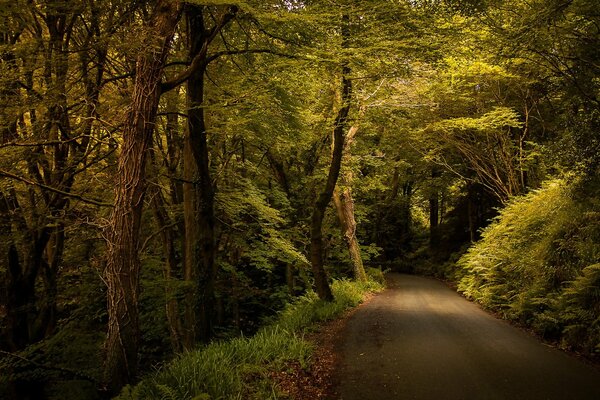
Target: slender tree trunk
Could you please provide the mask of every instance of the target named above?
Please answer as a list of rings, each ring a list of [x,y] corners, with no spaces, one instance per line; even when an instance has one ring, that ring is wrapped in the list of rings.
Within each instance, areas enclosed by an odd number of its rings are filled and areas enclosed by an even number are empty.
[[[473,243],[477,240],[477,236],[478,216],[476,200],[475,188],[471,185],[468,189],[467,194],[468,210],[467,208],[468,216],[468,220],[470,237],[470,241]]]
[[[66,238],[65,231],[65,227],[63,223],[59,223],[57,227],[53,229],[46,250],[46,260],[42,264],[43,269],[42,274],[45,292],[36,323],[38,334],[40,338],[46,338],[53,334],[57,323],[57,307],[58,285],[58,279],[59,269],[62,264]]]
[[[165,280],[165,309],[173,353],[179,353],[184,349],[185,335],[183,331],[182,321],[179,314],[180,305],[177,298],[177,290],[175,286],[178,281],[173,272],[178,271],[177,250],[177,244],[181,241],[185,227],[183,221],[179,216],[171,217],[167,210],[168,199],[158,184],[153,184],[150,188],[154,218],[158,227],[165,260],[163,271]],[[164,133],[166,144],[166,154],[165,165],[169,176],[176,176],[182,153],[180,136],[178,130],[177,100],[178,90],[172,96],[163,96],[168,112],[166,119],[166,128]],[[182,186],[181,182],[171,179],[168,194],[171,204],[176,206],[182,203]],[[152,166],[152,174],[157,177],[158,165],[155,158],[155,152],[151,152]]]
[[[334,191],[340,171],[343,153],[345,132],[350,105],[350,100],[352,89],[351,81],[349,80],[350,68],[346,63],[342,68],[342,92],[341,99],[342,103],[334,122],[333,139],[333,146],[332,157],[327,179],[324,189],[319,195],[315,203],[311,220],[311,243],[310,256],[311,266],[314,277],[316,291],[320,299],[328,301],[333,300],[333,296],[324,267],[324,250],[322,234],[322,225],[326,210]],[[342,47],[347,47],[349,17],[346,13],[342,18],[342,32],[343,42]]]
[[[186,212],[185,217],[186,231],[190,236],[186,238],[186,278],[192,280],[195,286],[192,298],[188,299],[186,314],[189,320],[186,329],[193,332],[194,341],[199,340],[205,342],[209,340],[212,333],[213,312],[215,304],[214,292],[216,245],[214,203],[214,190],[210,170],[209,153],[203,106],[204,94],[204,67],[193,74],[187,82],[187,103],[188,123],[185,141],[187,146],[183,157],[188,157],[185,163],[194,183],[186,191]],[[190,60],[196,57],[207,43],[202,10],[200,6],[187,5],[186,14],[190,44],[189,51]]]
[[[152,135],[161,92],[160,82],[164,65],[170,42],[181,13],[181,7],[178,1],[159,0],[155,8],[149,23],[150,38],[142,53],[137,57],[135,85],[133,89],[131,107],[124,127],[122,149],[119,156],[118,169],[116,176],[114,205],[107,233],[107,262],[105,272],[107,287],[108,315],[108,330],[105,346],[105,355],[104,378],[108,390],[115,393],[124,385],[133,381],[137,373],[139,330],[138,302],[140,261],[139,256],[139,238],[143,201],[146,188],[145,176],[147,153],[152,141]]]
[[[351,190],[353,178],[352,172],[347,170],[342,173],[341,180],[342,188],[337,185],[333,193],[333,198],[341,228],[343,238],[348,248],[353,268],[354,278],[359,281],[365,282],[367,279],[356,234],[356,221],[354,215],[354,201],[352,197],[352,190]],[[351,146],[358,129],[358,125],[356,124],[349,129],[345,142],[343,152],[343,158],[349,158]],[[364,114],[364,108],[360,107],[359,115]]]
[[[285,269],[286,283],[288,290],[289,294],[294,295],[295,291],[295,283],[294,268],[292,264],[288,263],[285,264]]]
[[[3,281],[3,292],[1,296],[7,311],[7,316],[2,332],[6,342],[0,345],[11,351],[18,351],[44,337],[40,334],[40,327],[35,325],[39,315],[36,292],[36,282],[39,272],[43,268],[44,262],[43,256],[50,237],[50,229],[46,227],[36,230],[30,229],[23,214],[14,189],[9,189],[7,194],[0,192],[0,219],[2,224],[7,230],[2,232],[8,234],[7,241],[7,267]],[[15,231],[19,231],[23,236],[17,237]],[[21,247],[21,256],[18,252]]]
[[[186,230],[185,277],[195,282],[194,299],[188,299],[186,311],[188,336],[193,337],[194,341],[208,342],[212,336],[215,305],[216,254],[217,250],[215,225],[216,221],[214,206],[215,191],[210,171],[209,150],[203,105],[204,99],[204,76],[207,59],[207,49],[214,38],[233,17],[237,11],[237,7],[229,7],[220,20],[209,31],[205,27],[202,6],[187,4],[186,11],[189,42],[189,58],[199,63],[203,66],[195,70],[188,78],[186,91],[188,123],[185,141],[184,163],[187,169],[186,175],[193,183],[184,190],[184,205]]]
[[[175,240],[176,242],[176,232],[165,207],[165,202],[160,188],[156,187],[152,194],[152,204],[155,220],[160,231],[160,237],[165,257],[165,264],[163,269],[165,281],[165,303],[166,315],[171,342],[174,353],[178,353],[182,351],[182,332],[181,323],[179,317],[179,309],[173,284],[174,284],[173,272],[177,267]]]
[[[435,181],[434,181],[432,187],[432,191],[429,197],[429,209],[430,237],[429,244],[431,249],[432,249],[438,246],[440,241],[439,234],[439,218],[440,204],[439,199],[440,195],[439,193],[438,186]],[[440,171],[436,167],[432,167],[431,176],[433,180],[437,178],[441,175]]]
[[[336,187],[333,194],[333,198],[341,225],[343,238],[348,248],[353,267],[354,278],[363,282],[367,280],[356,234],[356,222],[354,216],[354,204],[350,187],[345,187],[341,190]]]
[[[429,243],[431,248],[435,248],[439,243],[438,227],[439,217],[439,193],[436,191],[430,195],[429,200],[429,208],[430,238]]]
[[[198,226],[195,222],[196,218],[196,207],[197,199],[194,181],[197,175],[197,170],[191,148],[189,133],[186,133],[184,141],[184,151],[183,155],[184,173],[185,181],[183,185],[183,208],[185,233],[183,247],[184,270],[183,277],[186,282],[193,283],[195,279],[196,262],[194,247],[198,240]],[[189,350],[193,348],[195,344],[195,314],[194,310],[195,289],[190,286],[186,290],[184,298],[183,335],[183,344],[184,348]]]

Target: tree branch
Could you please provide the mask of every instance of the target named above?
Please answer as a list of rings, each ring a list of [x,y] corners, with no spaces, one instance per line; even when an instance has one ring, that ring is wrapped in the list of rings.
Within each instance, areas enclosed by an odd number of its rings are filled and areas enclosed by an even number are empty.
[[[129,78],[135,76],[135,71],[131,71],[124,74],[116,76],[111,77],[103,80],[100,86],[103,87],[107,84],[113,82]]]
[[[83,196],[63,191],[47,185],[37,182],[32,181],[28,179],[18,176],[3,170],[0,170],[0,176],[6,177],[12,179],[22,182],[29,185],[41,187],[39,188],[55,193],[60,194],[66,197],[77,199],[85,203],[103,207],[113,207],[113,204],[106,203],[96,200],[84,198]]]
[[[0,349],[0,354],[6,356],[22,361],[36,368],[44,369],[45,370],[56,371],[68,374],[74,377],[88,381],[96,384],[100,383],[96,379],[84,373],[64,368],[46,364],[42,364],[32,360],[28,359],[17,354],[1,350]]]
[[[162,93],[168,92],[186,81],[197,71],[206,65],[206,57],[209,45],[226,24],[230,22],[235,16],[238,10],[238,6],[231,6],[228,10],[211,30],[209,34],[205,40],[201,49],[198,53],[192,60],[188,68],[169,81],[162,83],[161,88]]]
[[[40,142],[36,142],[28,143],[12,141],[0,144],[0,148],[11,147],[36,147],[43,146],[56,145],[63,144],[75,141],[84,135],[78,135],[78,136],[65,140],[53,140]]]
[[[217,52],[206,59],[204,64],[207,65],[211,62],[222,56],[227,55],[250,54],[270,54],[277,55],[289,58],[298,58],[295,56],[290,54],[282,53],[277,52],[269,49],[245,49],[243,50],[233,50]]]

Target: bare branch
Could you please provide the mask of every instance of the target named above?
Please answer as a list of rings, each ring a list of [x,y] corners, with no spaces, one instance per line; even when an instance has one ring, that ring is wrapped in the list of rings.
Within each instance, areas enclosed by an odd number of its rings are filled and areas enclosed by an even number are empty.
[[[245,49],[241,50],[233,50],[217,52],[206,59],[205,64],[206,65],[218,58],[222,56],[228,55],[249,54],[269,54],[281,56],[289,58],[296,58],[298,57],[290,54],[282,53],[269,49]]]

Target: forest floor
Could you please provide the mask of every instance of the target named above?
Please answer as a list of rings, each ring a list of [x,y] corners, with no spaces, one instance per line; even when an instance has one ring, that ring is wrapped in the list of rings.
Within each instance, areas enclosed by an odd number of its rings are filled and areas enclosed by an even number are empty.
[[[460,296],[441,282],[432,279],[402,274],[388,274],[388,289],[356,309],[344,319],[335,322],[322,331],[333,335],[328,348],[334,353],[323,353],[324,359],[332,359],[331,364],[324,363],[325,372],[322,376],[317,369],[317,377],[326,376],[329,389],[318,397],[309,395],[298,399],[382,400],[425,399],[528,399],[600,399],[600,370],[570,355],[542,343],[530,334],[494,317]]]

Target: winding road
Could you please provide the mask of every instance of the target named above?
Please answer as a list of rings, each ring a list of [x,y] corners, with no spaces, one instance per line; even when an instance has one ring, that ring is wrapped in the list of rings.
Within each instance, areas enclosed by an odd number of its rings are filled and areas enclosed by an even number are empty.
[[[341,348],[342,361],[337,373],[338,391],[341,400],[386,400],[390,399],[447,400],[457,399],[468,400],[501,399],[520,400],[555,400],[600,399],[600,371],[567,354],[540,343],[537,339],[505,322],[495,318],[460,296],[442,283],[432,279],[402,274],[388,274],[388,289],[375,297],[356,311],[347,323]]]

